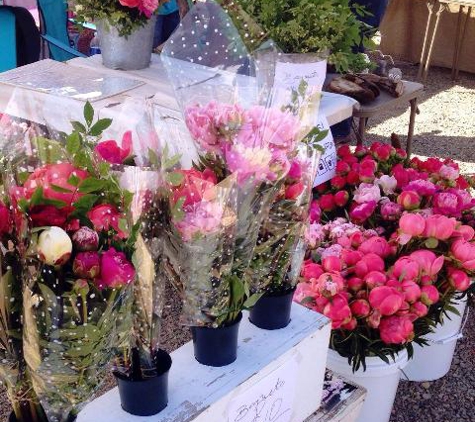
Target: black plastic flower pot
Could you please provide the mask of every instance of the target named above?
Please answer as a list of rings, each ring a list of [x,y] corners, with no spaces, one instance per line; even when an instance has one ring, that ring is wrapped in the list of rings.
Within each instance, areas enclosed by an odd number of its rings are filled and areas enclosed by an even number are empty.
[[[163,410],[168,404],[168,375],[173,361],[167,352],[160,350],[157,356],[157,362],[158,376],[148,378],[141,380],[134,380],[127,377],[122,374],[115,372],[114,375],[117,381],[121,403],[123,410],[133,415],[140,416],[151,416],[156,414]]]
[[[262,296],[251,310],[249,318],[252,324],[262,329],[269,330],[275,330],[285,328],[290,322],[291,318],[290,314],[291,314],[292,301],[295,289],[293,289],[281,294],[266,294]]]
[[[242,313],[240,313],[238,318],[233,324],[226,326],[217,328],[199,327],[191,327],[194,349],[195,359],[201,364],[214,367],[220,367],[228,365],[234,362],[237,358],[237,350],[239,326],[242,319]]]

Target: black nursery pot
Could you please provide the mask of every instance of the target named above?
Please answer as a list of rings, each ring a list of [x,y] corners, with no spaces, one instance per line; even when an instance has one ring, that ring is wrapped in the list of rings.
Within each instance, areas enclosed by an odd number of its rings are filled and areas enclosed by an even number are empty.
[[[295,288],[282,294],[266,294],[260,298],[250,312],[250,316],[249,318],[252,324],[262,329],[269,330],[275,330],[284,328],[289,324],[291,319],[290,316],[293,297],[295,290]]]
[[[214,367],[220,367],[228,365],[234,362],[237,357],[237,350],[239,326],[242,318],[242,313],[240,313],[238,319],[231,325],[217,328],[199,327],[191,327],[194,349],[195,359],[201,364]]]
[[[122,406],[123,410],[133,415],[140,416],[151,416],[156,414],[163,410],[168,404],[168,375],[173,361],[167,352],[160,350],[157,355],[157,367],[159,375],[155,377],[152,377],[137,381],[129,378],[117,372],[114,375],[117,381]]]

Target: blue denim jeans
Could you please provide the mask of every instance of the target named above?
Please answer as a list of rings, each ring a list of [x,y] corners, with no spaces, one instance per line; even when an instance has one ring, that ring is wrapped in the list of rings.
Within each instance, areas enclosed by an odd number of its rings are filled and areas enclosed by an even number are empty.
[[[171,35],[179,24],[180,22],[180,16],[178,11],[165,15],[158,15],[154,34],[154,40],[153,44],[154,48],[155,48],[163,43],[168,40]]]

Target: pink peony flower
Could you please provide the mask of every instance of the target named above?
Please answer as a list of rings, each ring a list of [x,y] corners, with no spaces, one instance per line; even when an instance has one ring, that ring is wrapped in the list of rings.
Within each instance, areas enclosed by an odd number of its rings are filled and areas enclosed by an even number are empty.
[[[371,290],[377,287],[384,286],[387,280],[387,278],[385,274],[379,271],[370,271],[364,278],[367,288]]]
[[[459,177],[459,170],[451,166],[445,165],[445,164],[440,167],[439,172],[440,176],[445,179],[449,180],[454,181]]]
[[[373,253],[370,253],[363,256],[360,261],[356,263],[355,268],[355,272],[356,276],[360,278],[364,278],[369,272],[374,271],[384,272],[385,266],[383,259],[379,256]]]
[[[454,192],[445,191],[437,193],[433,196],[433,207],[434,213],[457,217],[461,215],[462,207],[462,199]]]
[[[475,229],[468,225],[461,225],[453,232],[452,237],[460,237],[467,241],[468,241],[472,240],[475,236]]]
[[[131,155],[132,147],[132,134],[130,130],[124,133],[122,141],[122,147],[120,147],[115,140],[109,140],[99,143],[94,149],[97,154],[103,159],[108,162],[112,164],[121,164]]]
[[[419,301],[414,303],[410,306],[410,308],[409,312],[415,315],[415,316],[416,317],[411,320],[413,321],[419,318],[425,317],[428,313],[428,307],[424,304]]]
[[[24,185],[24,196],[29,200],[38,188],[42,188],[43,192],[43,198],[46,199],[62,201],[67,205],[71,205],[83,195],[78,192],[76,187],[72,185],[68,182],[72,176],[76,176],[81,181],[85,179],[89,176],[88,172],[77,168],[69,163],[62,163],[58,164],[49,164],[36,169],[28,178]],[[60,188],[60,193],[57,188]]]
[[[90,279],[94,279],[99,277],[100,273],[100,258],[98,252],[81,252],[76,255],[73,264],[73,271],[75,275],[81,278]]]
[[[471,282],[466,272],[449,266],[448,271],[448,279],[451,286],[455,289],[461,292],[466,291],[470,286]]]
[[[381,199],[381,195],[379,187],[373,184],[361,183],[355,191],[353,199],[356,203],[361,204],[373,201],[377,202]]]
[[[99,237],[97,233],[93,230],[87,227],[82,227],[76,231],[72,237],[73,242],[74,246],[77,251],[94,251],[98,249],[99,243]]]
[[[363,253],[356,251],[345,249],[341,252],[341,257],[343,261],[346,265],[348,267],[353,267],[359,261],[360,261],[363,256]]]
[[[221,153],[221,137],[215,124],[214,117],[218,112],[217,102],[210,102],[207,106],[203,107],[199,106],[199,105],[187,107],[185,111],[185,122],[192,136],[204,150],[206,152]]]
[[[336,192],[334,196],[334,199],[336,206],[341,207],[345,207],[349,200],[349,193],[346,191],[338,191],[340,192]]]
[[[363,224],[367,219],[371,217],[377,207],[377,203],[375,201],[371,201],[359,205],[355,203],[351,205],[350,212],[350,220],[356,224]]]
[[[189,241],[196,236],[207,235],[216,233],[223,229],[223,216],[224,210],[220,203],[213,202],[201,202],[195,204],[192,206],[185,209],[185,216],[182,220],[175,222],[175,226],[182,236],[183,240]]]
[[[377,310],[373,310],[366,320],[367,322],[369,327],[376,329],[379,327],[381,320],[381,313]]]
[[[319,247],[321,243],[324,239],[325,235],[322,229],[322,225],[317,223],[313,223],[315,224],[310,224],[307,228],[305,232],[305,239],[307,243],[308,248],[313,249]]]
[[[326,212],[329,212],[335,209],[335,203],[334,196],[331,194],[324,194],[326,195],[322,195],[319,199],[319,203],[322,210]]]
[[[357,299],[350,304],[350,308],[353,315],[358,318],[363,318],[367,317],[370,313],[371,309],[370,305],[368,301],[363,299]]]
[[[260,147],[247,147],[241,144],[233,145],[226,149],[225,156],[228,167],[231,173],[236,173],[238,177],[238,181],[242,183],[253,177],[256,183],[268,180],[276,180],[278,176],[277,172],[281,172],[280,176],[286,176],[283,172],[284,169],[276,162],[277,165],[274,173],[271,169],[271,164],[273,159],[273,155],[269,149]]]
[[[363,243],[359,246],[358,250],[364,254],[374,253],[384,258],[388,257],[391,253],[391,249],[388,243],[385,238],[375,236],[363,241]]]
[[[421,196],[431,196],[435,194],[438,190],[437,186],[431,182],[427,180],[422,180],[420,179],[412,181],[403,188],[404,191],[412,191],[416,193]]]
[[[357,322],[356,318],[351,318],[351,319],[348,323],[344,324],[341,325],[341,329],[351,331],[355,330],[357,326]]]
[[[414,252],[409,255],[410,259],[418,263],[420,270],[421,274],[429,276],[433,278],[437,275],[442,268],[444,264],[444,256],[437,257],[432,251],[422,249]]]
[[[451,237],[455,230],[457,222],[454,218],[449,218],[443,215],[436,214],[428,217],[425,222],[425,229],[423,233],[423,237],[431,237],[440,240],[445,240]]]
[[[353,291],[356,292],[362,289],[365,284],[363,280],[360,278],[356,277],[352,277],[347,280],[347,285],[348,289]]]
[[[421,199],[419,195],[414,191],[404,191],[398,196],[397,201],[397,203],[402,206],[405,210],[413,210],[419,208],[419,207],[421,203]]]
[[[418,214],[404,213],[399,221],[400,234],[399,235],[399,243],[404,244],[408,243],[411,238],[414,237],[421,236],[424,231],[426,223],[425,218]]]
[[[475,244],[467,241],[463,239],[457,239],[451,246],[451,253],[454,258],[459,261],[462,267],[467,270],[471,271],[475,270]]]
[[[419,274],[419,264],[415,261],[409,257],[405,256],[398,259],[395,263],[392,270],[392,276],[399,280],[414,280],[418,278]]]
[[[186,170],[181,170],[177,171],[184,177],[180,185],[171,187],[173,194],[172,200],[175,205],[181,198],[184,198],[183,207],[187,207],[203,200],[213,200],[216,194],[215,187],[217,183],[217,178],[214,172],[207,168],[202,172],[194,169]]]
[[[304,279],[308,281],[312,279],[318,279],[324,272],[320,265],[312,262],[310,259],[305,261],[301,270],[301,274]]]
[[[101,288],[119,288],[125,285],[132,283],[135,277],[135,270],[132,264],[127,259],[124,253],[118,252],[113,248],[111,248],[104,252],[101,257],[101,266],[100,279],[95,283]]]
[[[386,286],[380,286],[374,288],[369,295],[369,302],[372,307],[380,312],[382,316],[387,316],[395,314],[401,307],[404,301],[404,295],[394,288]]]
[[[350,322],[352,318],[351,310],[348,304],[348,301],[345,295],[340,293],[333,297],[326,305],[323,310],[323,314],[332,320],[332,329],[339,329],[341,326]]]
[[[305,186],[303,182],[298,182],[287,187],[285,191],[285,197],[287,200],[291,200],[295,201],[303,192],[305,188]]]
[[[153,14],[158,8],[159,4],[159,0],[141,0],[139,5],[138,8],[142,14],[143,13],[149,20]]]
[[[90,210],[87,214],[87,216],[91,221],[94,227],[97,232],[108,231],[112,229],[117,233],[118,237],[123,238],[127,237],[126,233],[123,232],[120,228],[120,220],[125,219],[125,216],[118,211],[114,206],[106,204],[97,205]]]
[[[393,316],[386,318],[382,318],[381,322],[379,325],[380,335],[383,342],[387,344],[403,344],[411,341],[414,337],[414,328],[413,324],[408,317],[402,316]]]
[[[388,221],[396,221],[401,217],[402,211],[402,207],[398,204],[390,201],[386,201],[381,205],[380,212],[383,220]]]
[[[296,160],[293,160],[291,163],[290,169],[288,174],[287,176],[292,179],[300,179],[302,176],[302,168],[300,162]]]
[[[316,295],[309,283],[299,283],[296,289],[293,297],[293,301],[297,303],[302,303],[305,299],[312,298]],[[312,306],[307,303],[305,306]]]

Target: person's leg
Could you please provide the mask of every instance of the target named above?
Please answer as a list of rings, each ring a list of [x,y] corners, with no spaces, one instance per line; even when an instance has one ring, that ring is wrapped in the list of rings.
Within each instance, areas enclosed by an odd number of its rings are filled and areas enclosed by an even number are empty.
[[[164,16],[163,26],[162,33],[162,39],[161,43],[167,41],[179,24],[180,22],[180,15],[178,11],[174,12]]]
[[[158,14],[154,32],[153,48],[155,48],[164,42],[162,40],[163,36],[163,32],[164,20],[165,15],[159,15]]]

